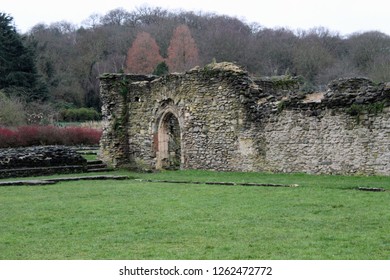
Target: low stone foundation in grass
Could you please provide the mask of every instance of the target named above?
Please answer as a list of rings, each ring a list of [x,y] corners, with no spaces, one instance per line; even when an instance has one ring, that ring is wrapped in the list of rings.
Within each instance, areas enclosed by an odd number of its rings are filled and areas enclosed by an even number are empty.
[[[70,147],[62,146],[35,146],[35,147],[0,149],[0,178],[21,177],[56,174],[59,173],[78,173],[87,171],[87,160],[80,155],[76,150]]]
[[[59,182],[78,181],[83,180],[125,180],[132,179],[131,177],[127,176],[104,175],[103,175],[96,175],[92,176],[80,176],[72,177],[58,178],[42,179],[28,180],[24,180],[10,181],[0,182],[0,187],[5,186],[5,187],[10,186],[23,186],[50,185],[55,184]]]

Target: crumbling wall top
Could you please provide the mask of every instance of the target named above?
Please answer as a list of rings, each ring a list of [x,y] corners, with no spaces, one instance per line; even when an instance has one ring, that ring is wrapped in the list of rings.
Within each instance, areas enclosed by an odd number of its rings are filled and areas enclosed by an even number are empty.
[[[158,76],[152,75],[133,74],[129,73],[105,73],[97,77],[101,80],[105,80],[107,81],[112,80],[116,80],[124,78],[126,78],[132,81],[152,81],[158,78]]]
[[[309,106],[324,107],[338,107],[349,106],[354,103],[362,104],[390,100],[390,83],[376,83],[366,78],[359,77],[338,79],[329,83],[326,89],[320,92],[304,92],[302,89],[303,81],[302,77],[285,76],[256,78],[250,76],[248,72],[243,68],[231,62],[214,62],[202,67],[198,66],[184,73],[171,73],[161,77],[152,75],[146,75],[123,73],[108,73],[102,74],[99,78],[109,86],[113,84],[113,81],[125,80],[125,84],[145,82],[146,83],[171,83],[188,76],[198,79],[207,80],[211,83],[217,83],[222,79],[227,78],[237,90],[242,92],[248,90],[251,94],[257,104],[272,103],[280,108],[280,102],[283,102],[283,107],[297,108],[301,108]]]

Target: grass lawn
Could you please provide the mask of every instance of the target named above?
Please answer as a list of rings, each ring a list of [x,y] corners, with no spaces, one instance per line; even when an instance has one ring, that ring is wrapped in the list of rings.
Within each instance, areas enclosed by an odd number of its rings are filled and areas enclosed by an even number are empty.
[[[97,155],[95,154],[83,154],[82,156],[87,160],[97,160]]]
[[[0,259],[305,259],[390,259],[390,177],[336,176],[318,176],[298,174],[227,173],[199,171],[183,171],[142,174],[118,171],[110,174],[131,176],[144,179],[165,180],[275,183],[284,184],[299,184],[298,188],[238,186],[144,182],[134,180],[116,181],[94,181],[62,182],[55,185],[29,187],[25,186],[0,187]],[[386,188],[387,192],[367,192],[354,190],[358,186]]]

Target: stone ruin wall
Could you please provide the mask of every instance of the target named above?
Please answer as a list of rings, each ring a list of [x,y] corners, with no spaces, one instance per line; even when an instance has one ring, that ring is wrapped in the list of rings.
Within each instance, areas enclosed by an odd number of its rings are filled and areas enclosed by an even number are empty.
[[[87,160],[82,157],[77,151],[69,147],[63,146],[36,146],[32,147],[10,148],[0,149],[0,178],[21,177],[44,175],[49,175],[59,173],[74,173],[87,171]]]
[[[337,174],[381,174],[390,175],[390,84],[375,84],[364,78],[334,80],[325,92],[305,94],[300,89],[299,80],[295,78],[269,79],[256,80],[236,65],[228,63],[218,63],[179,74],[172,74],[161,77],[123,74],[108,74],[101,76],[101,91],[104,126],[101,148],[101,159],[112,166],[126,166],[143,169],[167,168],[172,167],[164,161],[172,154],[176,155],[176,167],[183,169],[202,169],[226,171],[252,171],[297,172]],[[175,133],[180,152],[173,150],[166,151],[169,144],[163,144]]]
[[[314,93],[307,95],[294,94],[284,101],[284,109],[278,114],[273,114],[267,121],[262,132],[266,148],[266,158],[270,171],[320,173],[331,174],[377,174],[390,175],[390,89],[389,84],[375,85],[370,81],[365,79],[344,79],[333,82],[325,93]],[[265,169],[266,165],[260,168]]]

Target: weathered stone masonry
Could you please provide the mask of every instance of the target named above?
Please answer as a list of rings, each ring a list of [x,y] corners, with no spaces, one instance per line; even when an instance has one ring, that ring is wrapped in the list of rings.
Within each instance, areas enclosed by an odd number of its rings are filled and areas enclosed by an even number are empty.
[[[102,160],[113,166],[127,166],[144,169],[168,168],[251,171],[329,173],[390,174],[390,84],[376,84],[364,78],[342,79],[332,82],[326,92],[305,94],[300,89],[299,79],[292,77],[256,80],[238,66],[228,63],[217,63],[178,74],[172,74],[162,77],[122,74],[106,74],[101,77],[102,112],[104,123],[103,136],[100,143]]]
[[[19,177],[42,175],[47,175],[59,173],[87,172],[87,161],[75,150],[69,147],[63,146],[36,146],[34,147],[11,148],[5,149],[0,149],[0,178]]]

